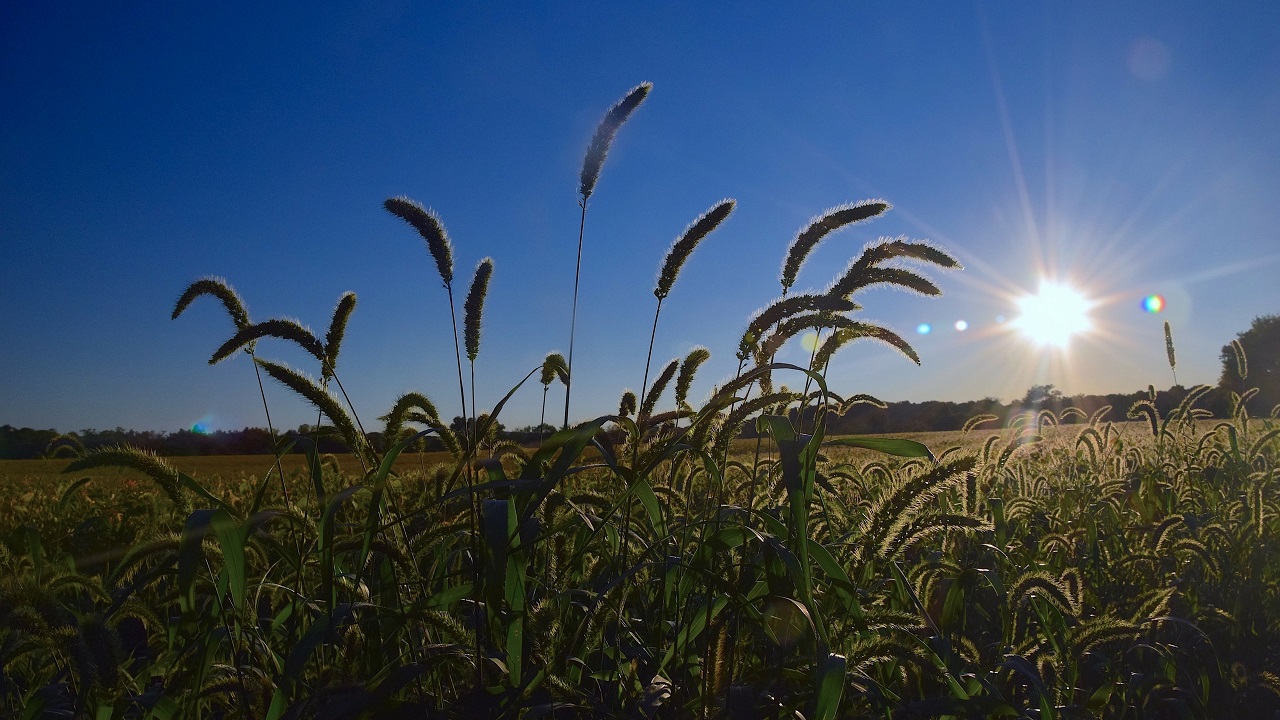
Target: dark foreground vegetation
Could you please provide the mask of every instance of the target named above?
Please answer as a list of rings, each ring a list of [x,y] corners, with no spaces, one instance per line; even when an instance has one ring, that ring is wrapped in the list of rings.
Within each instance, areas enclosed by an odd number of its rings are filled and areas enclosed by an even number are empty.
[[[539,380],[566,386],[565,426],[529,450],[494,435],[505,399],[485,414],[467,405],[480,338],[481,316],[494,261],[481,261],[464,303],[457,381],[465,422],[449,427],[426,396],[408,392],[382,418],[377,436],[349,408],[336,365],[355,294],[342,296],[324,339],[287,319],[253,322],[233,289],[217,278],[197,281],[179,298],[174,317],[200,297],[220,301],[236,329],[212,360],[248,355],[255,369],[317,407],[319,435],[341,443],[362,465],[355,476],[337,471],[310,436],[280,440],[277,451],[303,450],[306,470],[214,483],[179,472],[157,455],[131,446],[75,448],[60,487],[19,488],[23,508],[0,548],[0,714],[28,718],[577,718],[1260,717],[1280,709],[1280,504],[1276,500],[1280,427],[1249,412],[1250,390],[1230,395],[1225,419],[1206,423],[1208,386],[1193,388],[1175,403],[1153,392],[1124,409],[1144,429],[1137,436],[1120,432],[1102,409],[1067,408],[1017,415],[1003,433],[981,434],[987,415],[966,423],[971,441],[931,450],[910,440],[832,435],[829,425],[839,412],[874,400],[828,389],[823,373],[832,354],[857,339],[876,339],[917,360],[912,347],[886,328],[854,319],[856,292],[883,283],[935,296],[939,291],[917,268],[955,268],[955,259],[929,244],[901,238],[873,242],[824,292],[790,293],[808,251],[829,232],[884,213],[888,203],[868,201],[832,209],[802,229],[787,251],[779,298],[750,320],[737,352],[738,371],[697,408],[688,403],[689,382],[709,351],[696,347],[623,396],[617,413],[568,426],[573,357],[547,356]],[[452,247],[438,218],[411,201],[396,197],[386,207],[426,240],[454,315]],[[682,262],[733,210],[723,200],[677,237],[658,274],[653,333]],[[580,190],[583,219],[613,135],[649,92],[642,84],[607,114],[586,156]],[[261,344],[293,342],[317,360],[319,380],[262,357]],[[806,367],[772,362],[781,343],[808,329],[825,338]],[[394,471],[396,459],[430,436],[447,449],[449,461],[416,471]],[[134,474],[107,488],[103,468],[128,468]],[[733,449],[744,426],[757,433],[755,447]],[[1249,377],[1243,346],[1234,349],[1238,376]],[[870,462],[852,450],[884,453]]]

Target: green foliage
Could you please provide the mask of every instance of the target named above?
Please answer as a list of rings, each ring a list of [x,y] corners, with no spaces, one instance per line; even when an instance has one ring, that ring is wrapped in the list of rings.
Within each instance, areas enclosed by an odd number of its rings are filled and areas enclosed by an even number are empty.
[[[1272,410],[1280,405],[1280,315],[1268,315],[1255,318],[1248,329],[1238,334],[1236,338],[1221,349],[1222,371],[1218,386],[1239,396],[1254,387],[1258,391],[1250,405],[1258,416],[1274,416]]]

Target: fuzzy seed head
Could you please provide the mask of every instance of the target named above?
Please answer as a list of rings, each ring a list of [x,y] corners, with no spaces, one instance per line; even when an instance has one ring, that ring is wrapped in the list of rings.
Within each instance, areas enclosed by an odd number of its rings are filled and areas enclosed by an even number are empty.
[[[673,359],[664,368],[645,395],[639,416],[641,418],[647,418],[652,415],[658,400],[676,372],[679,365],[679,359]]]
[[[464,309],[465,321],[464,332],[467,357],[474,362],[478,354],[479,348],[483,307],[493,269],[493,258],[485,257],[478,265],[465,301]]]
[[[660,271],[654,294],[660,300],[667,297],[684,263],[696,247],[698,243],[719,225],[732,211],[736,205],[736,201],[725,198],[689,225],[668,251]]]
[[[310,329],[304,326],[297,320],[286,318],[277,318],[250,325],[240,330],[214,353],[209,361],[211,365],[221,362],[246,345],[265,337],[271,337],[292,342],[296,344],[307,352],[323,365],[327,362],[325,348]]]
[[[794,285],[799,271],[812,250],[826,235],[849,225],[871,219],[887,211],[892,206],[883,200],[866,200],[861,202],[843,205],[832,208],[810,222],[805,228],[800,231],[788,250],[784,263],[780,280],[784,294]]]
[[[345,292],[336,305],[324,343],[325,361],[321,374],[325,377],[331,376],[336,368],[337,359],[350,317],[355,308],[357,298],[355,292]]]
[[[450,287],[453,279],[453,261],[452,244],[438,216],[415,201],[402,196],[386,200],[383,205],[388,211],[400,218],[415,229],[425,241],[436,264],[443,283],[446,287]]]
[[[637,402],[637,398],[634,392],[630,390],[625,390],[621,398],[619,408],[619,415],[623,417],[627,417],[636,412]]]
[[[567,363],[563,355],[557,352],[552,352],[547,355],[542,366],[540,382],[545,386],[548,386],[558,378],[564,385],[568,386],[568,376]]]
[[[209,295],[216,298],[221,302],[238,330],[250,325],[249,317],[242,300],[238,294],[223,278],[211,276],[197,280],[187,287],[176,303],[171,315],[171,319],[177,319],[195,299],[203,295]]]
[[[652,83],[644,82],[631,90],[606,113],[597,128],[588,147],[580,175],[580,193],[584,202],[591,196],[612,143],[619,129],[644,100],[652,88]]]
[[[682,408],[687,405],[687,398],[694,376],[700,365],[710,359],[711,355],[707,348],[699,346],[689,352],[681,364],[675,388],[675,397],[677,406]]]

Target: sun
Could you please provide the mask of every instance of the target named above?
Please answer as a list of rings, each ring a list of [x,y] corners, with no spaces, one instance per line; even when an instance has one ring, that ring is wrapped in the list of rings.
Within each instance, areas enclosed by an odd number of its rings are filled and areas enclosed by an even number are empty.
[[[1081,293],[1068,285],[1042,280],[1037,293],[1017,300],[1020,315],[1013,320],[1013,326],[1036,345],[1066,348],[1072,336],[1091,330],[1093,326],[1088,314],[1094,305]]]

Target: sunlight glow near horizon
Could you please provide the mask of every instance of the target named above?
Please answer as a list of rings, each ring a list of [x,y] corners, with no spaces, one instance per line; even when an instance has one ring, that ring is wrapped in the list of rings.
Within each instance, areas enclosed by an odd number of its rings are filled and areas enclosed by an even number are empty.
[[[1020,314],[1011,324],[1038,346],[1050,346],[1065,349],[1074,335],[1092,330],[1093,326],[1088,314],[1094,303],[1085,298],[1083,294],[1068,285],[1046,281],[1042,281],[1036,294],[1023,297],[1016,301]]]

